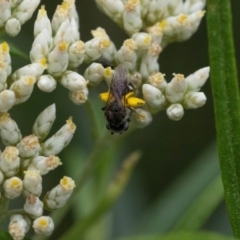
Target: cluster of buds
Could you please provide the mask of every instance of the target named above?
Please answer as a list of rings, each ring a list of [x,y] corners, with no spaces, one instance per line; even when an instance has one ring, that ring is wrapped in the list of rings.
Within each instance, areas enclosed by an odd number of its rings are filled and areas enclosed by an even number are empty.
[[[9,113],[0,113],[0,136],[6,148],[0,153],[0,183],[2,190],[0,201],[7,199],[12,200],[21,196],[25,198],[25,203],[22,210],[18,210],[15,215],[13,209],[9,225],[9,232],[14,240],[19,240],[23,239],[25,235],[30,228],[31,224],[35,232],[42,235],[50,235],[54,228],[53,220],[48,216],[43,216],[43,209],[50,211],[63,207],[71,195],[76,183],[69,177],[64,176],[58,185],[51,190],[44,196],[40,198],[42,191],[42,176],[62,164],[57,155],[68,145],[72,138],[76,127],[71,118],[69,118],[64,126],[51,137],[45,140],[49,132],[56,117],[56,109],[54,104],[46,108],[37,118],[33,126],[32,134],[23,138],[19,129],[15,121],[11,119]]]
[[[11,36],[15,36],[20,32],[21,28],[22,25],[31,18],[33,14],[40,2],[40,0],[10,0],[12,1],[6,0],[1,0],[0,5],[0,32],[2,28],[6,30],[4,31],[9,34]]]
[[[183,41],[190,37],[197,29],[204,14],[202,10],[204,8],[206,1],[204,0],[185,0],[187,1],[179,0],[153,0],[149,1],[131,0],[121,1],[123,0],[95,0],[99,8],[120,26],[130,35],[140,31],[142,29],[149,31],[155,25],[159,25],[157,28],[158,34],[163,35],[163,39],[165,43],[176,41]]]

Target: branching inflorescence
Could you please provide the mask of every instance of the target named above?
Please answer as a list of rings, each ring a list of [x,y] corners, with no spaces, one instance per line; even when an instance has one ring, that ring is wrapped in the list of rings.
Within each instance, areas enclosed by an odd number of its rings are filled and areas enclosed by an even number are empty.
[[[181,119],[184,114],[184,109],[193,109],[203,106],[206,101],[206,95],[199,91],[208,78],[210,67],[203,67],[185,78],[183,74],[174,74],[170,82],[166,81],[158,62],[159,56],[165,46],[172,42],[183,41],[191,37],[198,28],[204,14],[205,0],[95,0],[98,7],[114,21],[125,30],[129,36],[118,50],[103,28],[99,27],[91,31],[93,38],[83,43],[80,36],[79,27],[79,19],[74,0],[64,0],[62,4],[58,6],[50,22],[44,6],[40,7],[34,26],[34,40],[30,53],[30,64],[12,72],[11,61],[8,44],[4,41],[0,45],[0,134],[5,147],[0,156],[0,182],[2,189],[0,197],[1,207],[1,218],[11,215],[9,226],[9,232],[14,239],[23,239],[31,224],[37,234],[50,235],[54,228],[54,224],[51,218],[43,215],[43,209],[52,210],[62,207],[70,196],[75,185],[74,181],[68,177],[63,177],[58,185],[44,196],[40,197],[42,190],[42,176],[62,163],[56,155],[69,144],[75,130],[75,126],[71,119],[53,136],[45,140],[55,119],[55,104],[51,105],[39,115],[34,124],[32,134],[23,138],[17,124],[10,116],[8,112],[14,105],[25,102],[31,96],[35,83],[43,92],[52,92],[58,83],[68,89],[70,98],[77,105],[85,103],[88,98],[89,86],[95,86],[104,80],[108,86],[115,71],[110,66],[124,64],[128,71],[128,80],[138,91],[142,96],[146,104],[136,109],[133,113],[133,124],[141,128],[146,126],[151,122],[153,113],[165,110],[169,118],[176,121]],[[30,19],[41,0],[1,0],[0,5],[0,29],[12,36],[16,36],[25,22]],[[4,207],[7,200],[15,199],[21,195],[25,196],[25,203],[22,209],[9,214]],[[84,73],[80,75],[76,70],[83,63],[89,64]],[[107,68],[100,61],[110,63]]]

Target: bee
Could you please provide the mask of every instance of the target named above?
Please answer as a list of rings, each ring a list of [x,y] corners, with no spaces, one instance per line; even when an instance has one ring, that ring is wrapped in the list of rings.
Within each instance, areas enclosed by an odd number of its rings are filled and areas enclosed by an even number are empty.
[[[110,83],[109,91],[105,93],[100,93],[100,97],[105,103],[106,101],[106,106],[102,108],[107,122],[106,127],[112,133],[122,133],[127,130],[129,125],[130,119],[131,110],[134,111],[134,108],[139,107],[145,104],[145,101],[139,98],[134,97],[135,93],[135,89],[133,85],[128,81],[127,70],[123,64],[119,64],[116,68]]]

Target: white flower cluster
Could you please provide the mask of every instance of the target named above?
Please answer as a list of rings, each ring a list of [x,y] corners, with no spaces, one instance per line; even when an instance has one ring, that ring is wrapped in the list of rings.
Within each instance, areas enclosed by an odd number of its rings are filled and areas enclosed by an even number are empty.
[[[125,30],[130,35],[140,31],[141,29],[149,31],[148,27],[152,27],[155,25],[159,25],[157,30],[163,37],[164,47],[168,42],[188,40],[197,29],[204,14],[202,10],[206,4],[206,0],[150,0],[101,0],[95,0],[101,10],[105,13]]]
[[[22,240],[29,229],[31,225],[31,219],[34,220],[32,225],[36,233],[44,235],[50,235],[54,228],[54,224],[51,218],[47,216],[43,216],[43,210],[46,209],[50,211],[63,207],[71,195],[75,184],[71,178],[65,176],[61,179],[59,184],[47,193],[41,200],[40,196],[42,192],[42,176],[62,164],[60,160],[56,155],[58,154],[68,145],[72,138],[76,127],[70,118],[62,128],[49,138],[45,140],[49,132],[56,117],[56,109],[54,103],[43,111],[37,118],[33,127],[32,134],[23,138],[19,129],[15,121],[11,119],[9,113],[0,113],[0,136],[6,148],[0,154],[0,184],[2,188],[1,201],[5,198],[10,200],[15,199],[21,195],[26,199],[23,208],[22,213],[12,214],[9,225],[9,232],[14,240]]]
[[[11,36],[15,36],[19,33],[21,29],[21,25],[22,25],[31,18],[33,14],[40,2],[40,0],[1,0],[0,3],[0,29],[4,29],[5,27],[5,32],[9,34]]]

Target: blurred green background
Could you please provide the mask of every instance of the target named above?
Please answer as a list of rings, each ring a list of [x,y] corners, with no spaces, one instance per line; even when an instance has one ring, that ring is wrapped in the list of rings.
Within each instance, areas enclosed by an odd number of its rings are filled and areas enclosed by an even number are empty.
[[[116,151],[112,160],[103,164],[96,170],[96,174],[103,174],[102,178],[113,177],[123,158],[133,151],[138,149],[142,150],[142,156],[135,170],[127,187],[111,212],[99,226],[95,226],[91,231],[98,230],[99,236],[96,240],[104,239],[99,232],[100,227],[104,228],[104,234],[108,235],[110,239],[141,233],[160,233],[170,231],[178,219],[182,216],[193,201],[219,173],[215,136],[214,114],[211,91],[209,79],[202,89],[208,98],[206,105],[200,109],[186,111],[182,120],[175,122],[168,119],[165,112],[154,115],[152,124],[129,135],[120,150]],[[12,118],[16,120],[24,135],[29,135],[35,119],[41,111],[52,103],[56,103],[57,113],[57,118],[51,133],[56,132],[65,122],[68,117],[72,115],[77,127],[72,143],[60,154],[63,166],[44,177],[44,191],[47,191],[57,184],[63,175],[72,176],[79,173],[87,156],[92,150],[91,124],[88,113],[84,105],[76,106],[68,99],[68,91],[59,85],[56,90],[50,94],[41,92],[36,87],[31,97],[27,102],[15,107],[10,111]],[[181,73],[186,76],[201,68],[209,65],[206,22],[204,17],[199,29],[192,38],[185,42],[172,44],[166,47],[159,57],[161,72],[166,74],[166,79],[171,81],[172,73]],[[80,24],[81,40],[86,41],[91,38],[90,31],[100,26],[105,28],[110,37],[116,45],[118,49],[127,36],[117,25],[101,12],[97,8],[93,0],[80,0],[75,2],[80,16]],[[222,200],[201,229],[220,232],[228,235],[232,234],[224,202]],[[19,36],[7,39],[14,44],[23,51],[29,53],[33,39],[33,21],[36,17],[36,12],[32,20],[25,24]],[[96,186],[98,176],[94,176],[79,198],[79,209],[90,208],[99,192],[106,185]],[[232,0],[233,20],[236,54],[239,70],[240,58],[240,36],[239,32],[240,18],[239,12],[240,6],[240,0]],[[103,83],[90,91],[90,99],[95,105],[95,112],[105,129],[104,119],[101,108],[104,104],[98,100],[98,93],[107,90]],[[50,19],[56,7],[62,1],[50,0],[41,2],[46,8]],[[72,211],[67,217],[68,221],[50,239],[57,239],[58,234],[74,222],[74,215]],[[13,56],[12,62],[15,69],[30,62]],[[80,67],[79,73],[83,75],[84,67]],[[111,172],[109,176],[105,176],[106,169]],[[109,138],[113,137],[109,133]],[[96,184],[93,188],[91,184]]]

